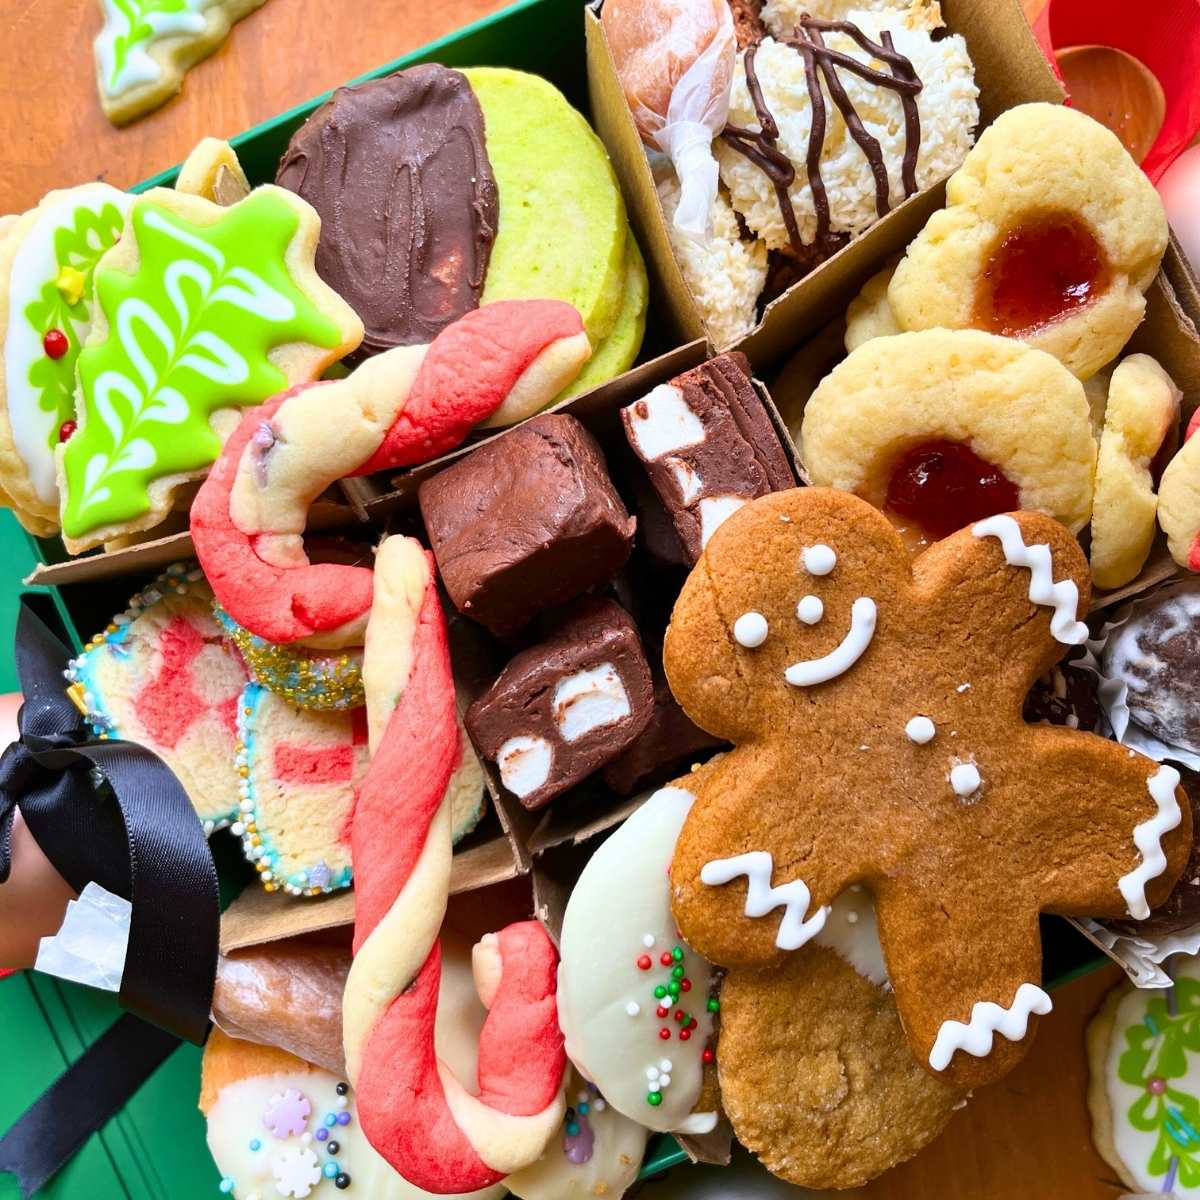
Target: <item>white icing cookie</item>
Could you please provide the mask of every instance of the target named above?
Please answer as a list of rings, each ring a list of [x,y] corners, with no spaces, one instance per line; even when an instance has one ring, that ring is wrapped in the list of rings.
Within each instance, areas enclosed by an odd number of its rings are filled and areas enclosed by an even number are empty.
[[[588,1085],[576,1071],[570,1070],[568,1078],[567,1093],[568,1107],[563,1134],[552,1138],[542,1159],[505,1179],[505,1185],[521,1200],[569,1200],[586,1197],[604,1197],[608,1200],[618,1200],[638,1177],[649,1131],[620,1113],[605,1101],[594,1085]]]
[[[703,1058],[714,1024],[708,1007],[713,978],[711,966],[680,942],[671,912],[668,871],[679,831],[695,798],[679,786],[658,789],[592,856],[571,894],[563,922],[558,990],[559,1021],[565,1036],[568,1056],[613,1106],[633,1120],[659,1131],[707,1132],[715,1123],[717,1114],[692,1112],[701,1093]]]
[[[92,275],[101,256],[120,238],[132,198],[105,183],[93,183],[47,194],[38,206],[18,219],[0,247],[0,334],[3,350],[3,368],[0,372],[0,485],[26,528],[44,537],[58,529],[59,492],[56,480],[55,450],[65,423],[75,418],[75,363],[91,329],[93,301]]]
[[[181,89],[185,71],[218,48],[233,24],[260,6],[265,0],[99,0],[105,23],[94,43],[99,95],[104,113],[112,123],[122,126],[160,105]]]
[[[1164,989],[1139,989],[1124,981],[1110,992],[1086,1031],[1090,1073],[1088,1100],[1096,1148],[1129,1188],[1155,1194],[1170,1192],[1178,1198],[1200,1196],[1200,1055],[1196,1054],[1200,1031],[1200,960],[1179,955],[1170,961],[1175,986]]]

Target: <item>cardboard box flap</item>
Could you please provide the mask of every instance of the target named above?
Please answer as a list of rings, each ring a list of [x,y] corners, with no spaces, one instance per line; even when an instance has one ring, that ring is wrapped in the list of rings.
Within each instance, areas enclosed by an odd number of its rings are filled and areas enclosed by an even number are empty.
[[[239,949],[352,925],[354,920],[354,897],[352,888],[316,899],[269,894],[262,888],[251,882],[221,916],[220,951],[225,954]],[[522,872],[507,838],[496,838],[454,856],[451,868],[451,895],[465,893],[517,878]]]

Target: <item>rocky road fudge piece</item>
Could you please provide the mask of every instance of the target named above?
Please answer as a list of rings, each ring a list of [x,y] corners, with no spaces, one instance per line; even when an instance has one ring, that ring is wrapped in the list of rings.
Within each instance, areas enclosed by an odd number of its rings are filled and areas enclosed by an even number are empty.
[[[649,667],[633,619],[614,601],[589,599],[577,603],[547,639],[517,654],[494,683],[468,710],[464,723],[479,752],[496,765],[504,785],[528,809],[538,809],[623,752],[644,731],[653,711],[653,686]]]
[[[727,744],[702,730],[691,721],[675,701],[665,680],[655,676],[653,690],[653,711],[645,729],[621,754],[604,767],[602,774],[607,785],[621,795],[629,795],[639,789],[678,773],[693,759],[698,759]]]
[[[750,379],[746,356],[734,351],[715,358],[663,384],[621,411],[627,438],[637,457],[643,462],[656,491],[670,513],[690,563],[695,563],[709,538],[722,521],[748,501],[762,495],[794,486],[794,477],[769,416]]]
[[[629,557],[635,525],[608,477],[604,457],[596,441],[576,419],[568,415],[546,414],[535,418],[472,453],[424,483],[419,492],[420,507],[444,586],[458,609],[498,634],[511,633],[542,611],[573,598],[612,576]]]

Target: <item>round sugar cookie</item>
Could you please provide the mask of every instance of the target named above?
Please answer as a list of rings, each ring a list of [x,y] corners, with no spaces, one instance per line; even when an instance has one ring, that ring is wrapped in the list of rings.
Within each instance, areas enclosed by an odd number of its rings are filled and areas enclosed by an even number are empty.
[[[814,943],[789,957],[777,970],[729,970],[721,986],[721,1025],[716,1057],[723,1105],[739,1139],[771,1172],[797,1186],[819,1189],[857,1187],[915,1154],[942,1131],[953,1112],[965,1102],[964,1091],[928,1074],[914,1058],[903,1033],[895,1000],[888,986],[869,893],[852,889],[837,899]]]
[[[1150,182],[1113,133],[1075,108],[1040,103],[1019,105],[1000,115],[984,132],[946,186],[946,207],[933,214],[900,263],[887,290],[890,307],[901,330],[978,328],[1018,338],[1057,357],[1074,375],[1085,379],[1118,354],[1144,316],[1145,297],[1167,246],[1168,229],[1162,203]]]
[[[1095,586],[1105,589],[1117,588],[1135,578],[1145,562],[1155,534],[1158,503],[1150,465],[1177,425],[1181,393],[1159,363],[1145,354],[1133,354],[1122,360],[1112,373],[1098,455],[1091,532],[1090,559]]]
[[[69,688],[97,737],[124,739],[144,745],[158,755],[179,778],[207,832],[228,824],[238,815],[240,782],[235,763],[238,701],[248,676],[236,649],[225,640],[212,612],[212,593],[200,569],[176,563],[131,599],[129,607],[89,641],[67,669]]]
[[[704,1092],[705,1054],[713,1030],[712,967],[681,942],[671,913],[668,871],[677,836],[694,798],[680,786],[667,786],[656,791],[603,843],[586,865],[569,898],[562,928],[557,1000],[568,1057],[616,1110],[653,1130],[704,1133],[716,1126],[716,1111],[694,1111]]]
[[[1195,957],[1175,956],[1167,964],[1175,984],[1169,988],[1136,988],[1126,980],[1110,991],[1086,1031],[1089,1067],[1088,1102],[1095,1148],[1131,1190],[1141,1193],[1170,1193],[1178,1198],[1200,1196],[1200,1058],[1196,1031],[1200,1015],[1200,962]]]
[[[349,886],[352,880],[350,825],[355,799],[369,762],[365,709],[319,710],[300,706],[253,681],[242,691],[237,712],[238,741],[235,758],[240,778],[240,811],[232,831],[242,837],[243,849],[267,891],[283,890],[294,895],[320,895]]]
[[[846,311],[845,350],[851,352],[874,337],[889,336],[902,332],[891,309],[888,297],[888,288],[893,277],[898,259],[892,259],[865,283]]]
[[[856,493],[890,514],[897,525],[922,528],[936,538],[993,513],[1022,509],[1044,511],[1077,533],[1091,517],[1096,450],[1084,387],[1052,356],[1008,338],[973,330],[934,329],[871,339],[857,348],[828,374],[806,404],[800,431],[801,458],[814,484]]]

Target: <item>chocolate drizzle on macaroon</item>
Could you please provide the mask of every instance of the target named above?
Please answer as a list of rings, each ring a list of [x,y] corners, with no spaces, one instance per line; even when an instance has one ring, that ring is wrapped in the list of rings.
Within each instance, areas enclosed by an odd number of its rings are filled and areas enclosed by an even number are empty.
[[[851,135],[862,150],[874,178],[877,214],[882,218],[890,209],[890,184],[882,147],[865,126],[838,75],[838,66],[876,85],[899,93],[905,120],[905,150],[900,170],[906,199],[917,191],[916,167],[920,146],[920,121],[916,98],[923,86],[910,60],[895,48],[891,32],[883,31],[877,44],[852,22],[823,20],[804,15],[791,38],[780,40],[803,56],[812,113],[806,159],[806,167],[817,224],[815,243],[822,244],[832,240],[828,195],[821,172],[821,158],[826,136],[827,114],[821,76]],[[805,252],[789,190],[796,176],[791,160],[778,147],[779,127],[766,101],[754,64],[758,46],[753,44],[744,50],[744,65],[747,88],[759,122],[758,131],[730,124],[720,135],[726,144],[762,169],[775,188],[793,254],[800,256]],[[825,44],[825,33],[844,33],[865,51],[888,66],[889,72],[881,71]]]

